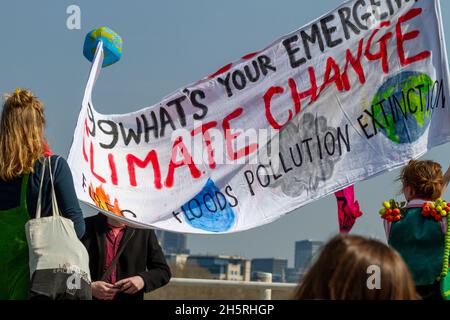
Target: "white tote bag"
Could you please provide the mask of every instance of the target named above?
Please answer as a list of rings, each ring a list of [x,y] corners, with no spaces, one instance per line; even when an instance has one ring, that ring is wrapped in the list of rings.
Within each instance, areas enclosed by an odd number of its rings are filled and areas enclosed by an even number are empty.
[[[62,217],[59,212],[54,187],[50,158],[45,158],[42,169],[35,219],[29,220],[25,227],[29,250],[29,260],[31,280],[30,298],[49,299],[92,299],[92,295],[90,285],[89,258],[87,250],[78,238],[75,231],[73,222],[69,219]],[[42,187],[47,164],[49,170],[51,187],[52,215],[41,219],[41,209]]]

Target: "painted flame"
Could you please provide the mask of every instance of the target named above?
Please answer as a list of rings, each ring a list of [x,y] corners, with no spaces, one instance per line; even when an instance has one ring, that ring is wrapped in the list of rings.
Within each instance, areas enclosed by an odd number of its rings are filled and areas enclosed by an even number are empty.
[[[92,184],[90,184],[89,187],[89,195],[94,202],[97,207],[103,210],[109,211],[109,212],[113,213],[118,216],[124,217],[124,216],[119,206],[118,200],[116,197],[114,200],[114,204],[111,204],[110,196],[106,193],[102,185],[98,187],[94,188]]]

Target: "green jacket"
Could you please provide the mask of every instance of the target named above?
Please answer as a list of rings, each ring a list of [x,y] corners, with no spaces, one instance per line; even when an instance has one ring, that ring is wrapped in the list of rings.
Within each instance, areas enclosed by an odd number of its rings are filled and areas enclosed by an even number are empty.
[[[426,218],[422,216],[422,208],[407,208],[404,213],[402,219],[391,224],[388,240],[389,245],[398,251],[408,266],[411,272],[416,285],[429,285],[435,283],[441,272],[444,248],[445,224],[430,218]]]

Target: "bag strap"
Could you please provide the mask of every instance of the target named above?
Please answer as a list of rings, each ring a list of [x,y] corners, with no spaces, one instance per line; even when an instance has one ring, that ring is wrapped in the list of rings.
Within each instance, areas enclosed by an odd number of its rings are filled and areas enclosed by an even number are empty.
[[[131,234],[126,240],[120,248],[116,255],[109,266],[107,270],[106,270],[101,278],[101,281],[105,281],[108,276],[110,275],[117,264],[119,259],[125,248],[128,243],[133,236],[135,232],[135,230],[133,229]]]
[[[59,216],[60,215],[55,192],[54,187],[53,176],[51,168],[51,158],[49,157],[45,157],[42,165],[42,169],[38,197],[36,211],[36,217],[37,219],[41,218],[42,202],[42,191],[44,178],[47,165],[47,160],[48,162],[49,171],[50,179],[51,189],[52,211],[53,215]],[[56,167],[58,163],[59,157],[58,157],[56,161],[55,166]]]
[[[450,244],[450,217],[447,217],[447,229],[445,235],[444,252],[442,266],[441,279],[448,275],[449,262]]]
[[[36,209],[36,213],[35,218],[38,219],[41,217],[41,208],[42,190],[43,183],[46,167],[46,159],[45,157],[42,166],[40,184],[38,196]]]
[[[54,185],[53,175],[51,167],[51,160],[49,156],[48,160],[49,164],[49,169],[51,188],[52,207],[52,212],[54,216],[60,216],[59,209],[57,202],[55,190]]]

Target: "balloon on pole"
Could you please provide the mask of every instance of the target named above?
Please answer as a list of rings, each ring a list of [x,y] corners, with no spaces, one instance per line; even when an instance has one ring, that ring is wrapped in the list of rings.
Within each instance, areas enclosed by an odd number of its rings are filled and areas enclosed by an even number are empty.
[[[96,49],[100,40],[103,43],[104,57],[102,66],[103,68],[111,65],[117,62],[121,59],[122,55],[123,43],[122,38],[115,32],[111,29],[107,27],[100,27],[89,32],[86,36],[83,50],[83,54],[88,60],[92,62],[94,58]]]

